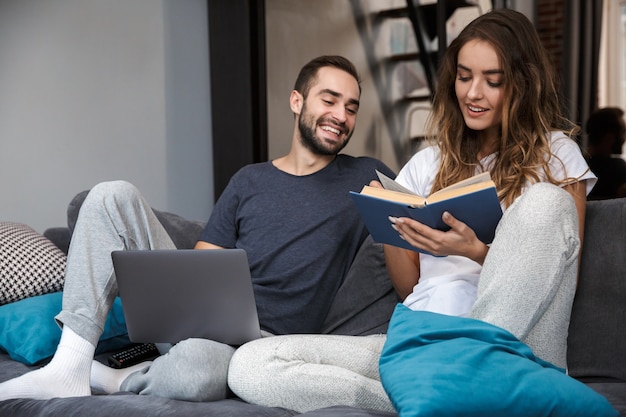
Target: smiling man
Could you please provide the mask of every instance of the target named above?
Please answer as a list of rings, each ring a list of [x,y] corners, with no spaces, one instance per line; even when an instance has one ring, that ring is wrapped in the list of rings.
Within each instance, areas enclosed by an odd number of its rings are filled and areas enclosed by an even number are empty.
[[[315,85],[311,92],[311,85],[305,84],[301,86],[296,83],[296,89],[292,92],[290,100],[291,107],[298,120],[298,126],[301,143],[310,151],[316,154],[334,156],[346,146],[352,134],[359,106],[360,90],[354,90],[354,86],[341,91],[341,86],[351,86],[355,80],[353,75],[338,68],[332,67],[323,67],[318,70],[318,77],[328,81],[329,85],[324,88]],[[344,103],[332,112],[317,119],[315,115],[308,112],[306,100],[310,93],[314,98],[310,100],[311,112],[320,111],[324,114],[326,110],[339,102]],[[318,126],[324,131],[319,137],[315,130]]]
[[[273,162],[278,168],[296,175],[307,174],[308,169],[300,173],[298,167],[301,157],[314,160],[316,166],[328,164],[348,143],[354,131],[359,106],[360,86],[358,80],[352,73],[338,67],[326,66],[318,69],[316,74],[304,79],[298,79],[290,97],[290,106],[295,116],[296,121],[292,141],[292,147],[289,154]]]
[[[261,329],[270,334],[319,333],[330,306],[367,232],[349,196],[349,191],[359,190],[376,177],[375,170],[394,176],[389,168],[376,159],[339,154],[354,132],[360,97],[360,83],[356,69],[350,61],[340,56],[320,56],[302,68],[290,97],[290,106],[295,116],[291,148],[288,154],[277,159],[244,167],[233,176],[217,203],[195,249],[241,248],[247,251]],[[95,347],[118,289],[109,254],[114,250],[143,249],[175,249],[174,245],[145,200],[131,183],[117,181],[95,185],[82,205],[68,257],[62,312],[55,318],[63,327],[61,341],[53,358],[47,366],[0,385],[0,400],[12,398],[46,398],[90,395],[92,387],[108,393],[124,391],[192,401],[212,401],[227,396],[227,371],[234,347],[204,339],[185,339],[153,362],[118,371],[93,361]]]

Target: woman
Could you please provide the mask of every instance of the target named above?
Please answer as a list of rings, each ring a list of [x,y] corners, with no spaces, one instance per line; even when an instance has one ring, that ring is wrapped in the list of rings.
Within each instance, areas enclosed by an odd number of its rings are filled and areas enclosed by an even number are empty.
[[[577,145],[568,135],[575,133],[576,127],[561,116],[554,70],[531,22],[519,12],[504,9],[488,13],[471,22],[451,44],[441,64],[430,123],[434,145],[416,154],[403,168],[395,180],[423,196],[480,172],[489,171],[497,187],[504,212],[493,243],[489,246],[477,239],[474,231],[447,213],[442,218],[451,228],[447,233],[435,230],[408,218],[390,218],[391,226],[410,244],[439,256],[433,256],[389,246],[385,247],[386,262],[394,286],[408,308],[479,319],[506,329],[533,349],[536,356],[565,368],[567,329],[575,290],[580,246],[584,226],[585,196],[596,182]],[[230,388],[245,400],[270,406],[280,406],[301,412],[333,405],[347,405],[391,411],[392,407],[379,381],[378,360],[385,336],[358,337],[301,335],[264,339],[242,347],[233,359],[229,373]]]

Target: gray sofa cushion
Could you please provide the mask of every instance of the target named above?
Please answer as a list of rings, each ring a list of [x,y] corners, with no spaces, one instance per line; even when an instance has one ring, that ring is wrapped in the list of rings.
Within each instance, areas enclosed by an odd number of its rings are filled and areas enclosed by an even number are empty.
[[[346,406],[335,406],[311,411],[301,414],[302,417],[335,417],[339,416],[344,417],[396,417],[397,413],[391,413],[382,411],[362,409]]]
[[[68,227],[52,227],[44,230],[43,236],[53,242],[63,253],[67,255],[69,248],[70,241],[71,237],[71,233]]]
[[[568,342],[568,365],[570,376],[586,379],[599,379],[613,378],[626,381],[626,317],[626,308],[617,309],[614,306],[626,306],[626,239],[626,199],[607,200],[587,202],[585,233],[578,287],[572,311]]]
[[[194,247],[198,238],[203,230],[206,223],[197,221],[191,221],[172,213],[157,210],[153,209],[153,211],[167,232],[178,249],[190,249]],[[68,206],[67,213],[67,221],[70,231],[74,230],[80,208],[90,190],[86,190],[77,194],[71,201]]]

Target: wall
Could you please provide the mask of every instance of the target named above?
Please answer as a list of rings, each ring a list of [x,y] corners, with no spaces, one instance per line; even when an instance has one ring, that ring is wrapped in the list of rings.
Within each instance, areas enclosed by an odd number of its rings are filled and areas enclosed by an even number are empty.
[[[408,19],[377,19],[376,15],[379,10],[405,7],[405,0],[319,0],[314,2],[307,0],[266,0],[266,16],[269,156],[275,158],[285,154],[289,149],[293,128],[293,115],[289,109],[288,98],[299,69],[313,57],[324,54],[341,54],[352,60],[362,77],[362,95],[355,133],[344,152],[354,155],[367,155],[377,157],[397,171],[416,149],[410,144],[410,138],[424,132],[424,124],[429,111],[429,103],[406,106],[400,102],[402,97],[427,88],[417,63],[390,64],[387,58],[394,53],[416,51],[417,47]],[[490,10],[491,0],[478,0],[479,6],[459,9],[448,22],[449,38],[456,35],[465,24],[483,12]]]
[[[36,0],[0,0],[0,143],[0,219],[27,223],[42,233],[46,227],[65,225],[66,205],[76,193],[104,180],[125,179],[137,184],[154,207],[175,212],[192,219],[207,219],[213,201],[211,153],[206,2],[199,0],[111,0],[58,0],[53,2]]]

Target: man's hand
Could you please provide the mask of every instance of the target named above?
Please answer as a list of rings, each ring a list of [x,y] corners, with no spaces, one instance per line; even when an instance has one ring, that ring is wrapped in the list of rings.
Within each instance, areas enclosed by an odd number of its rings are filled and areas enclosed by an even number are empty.
[[[223,247],[218,246],[211,243],[202,241],[199,241],[195,244],[194,249],[223,249]]]

